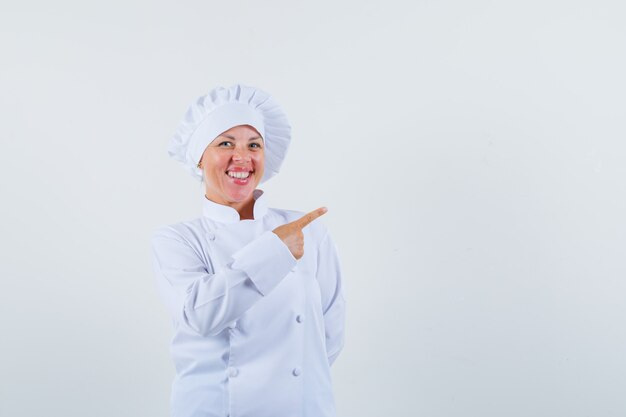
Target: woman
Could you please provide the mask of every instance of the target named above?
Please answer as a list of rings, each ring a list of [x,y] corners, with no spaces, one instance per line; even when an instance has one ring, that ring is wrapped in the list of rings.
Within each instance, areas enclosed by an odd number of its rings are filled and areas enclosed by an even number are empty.
[[[321,208],[305,215],[295,211],[268,208],[264,194],[256,186],[277,173],[286,154],[290,138],[290,127],[284,112],[268,94],[251,87],[236,85],[228,88],[216,88],[191,106],[170,144],[169,155],[182,162],[193,175],[204,182],[203,215],[198,219],[162,227],[152,237],[154,266],[159,291],[172,316],[175,333],[170,346],[177,374],[172,386],[171,407],[173,417],[321,417],[336,416],[329,369],[343,347],[345,304],[340,270],[335,246],[323,224],[317,218],[327,211]]]

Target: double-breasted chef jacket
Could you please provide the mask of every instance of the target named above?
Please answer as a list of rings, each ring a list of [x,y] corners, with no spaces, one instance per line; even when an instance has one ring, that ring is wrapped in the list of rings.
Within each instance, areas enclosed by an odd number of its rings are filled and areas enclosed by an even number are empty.
[[[335,417],[335,407],[331,384],[330,367],[343,347],[345,303],[339,262],[335,245],[323,223],[318,219],[304,228],[304,256],[297,261],[283,242],[272,230],[279,226],[300,218],[304,213],[267,207],[263,190],[254,190],[254,220],[241,220],[236,209],[203,198],[203,217],[156,229],[151,241],[158,290],[172,317],[174,333],[171,343],[171,352],[176,371],[171,394],[171,417]]]

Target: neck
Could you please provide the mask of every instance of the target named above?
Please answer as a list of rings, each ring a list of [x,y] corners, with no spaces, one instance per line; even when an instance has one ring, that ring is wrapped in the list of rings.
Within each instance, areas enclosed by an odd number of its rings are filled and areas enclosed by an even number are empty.
[[[234,209],[238,212],[241,220],[254,219],[254,207],[255,201],[254,197],[250,194],[250,198],[246,200],[241,202],[227,203],[220,203],[210,198],[205,194],[205,198],[214,202],[232,207]]]
[[[250,201],[243,203],[238,204],[238,206],[232,205],[231,207],[235,208],[239,214],[241,220],[252,219],[254,219],[254,203],[255,201],[253,197]]]

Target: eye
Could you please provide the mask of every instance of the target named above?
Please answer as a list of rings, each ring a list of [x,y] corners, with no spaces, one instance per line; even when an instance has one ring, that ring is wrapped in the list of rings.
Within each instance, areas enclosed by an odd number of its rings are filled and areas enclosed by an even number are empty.
[[[231,141],[223,141],[218,144],[218,147],[229,147],[233,145]]]
[[[250,144],[250,147],[258,149],[261,149],[262,148],[261,144],[257,142],[254,142]]]

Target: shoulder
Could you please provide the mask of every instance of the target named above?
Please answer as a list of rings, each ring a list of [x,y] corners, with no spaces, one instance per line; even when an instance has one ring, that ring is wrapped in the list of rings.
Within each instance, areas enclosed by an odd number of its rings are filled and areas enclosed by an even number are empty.
[[[153,231],[151,237],[151,241],[153,245],[157,242],[163,240],[172,240],[191,245],[194,242],[198,240],[199,236],[206,234],[207,225],[201,217],[193,220],[179,222],[172,224],[160,226]]]

